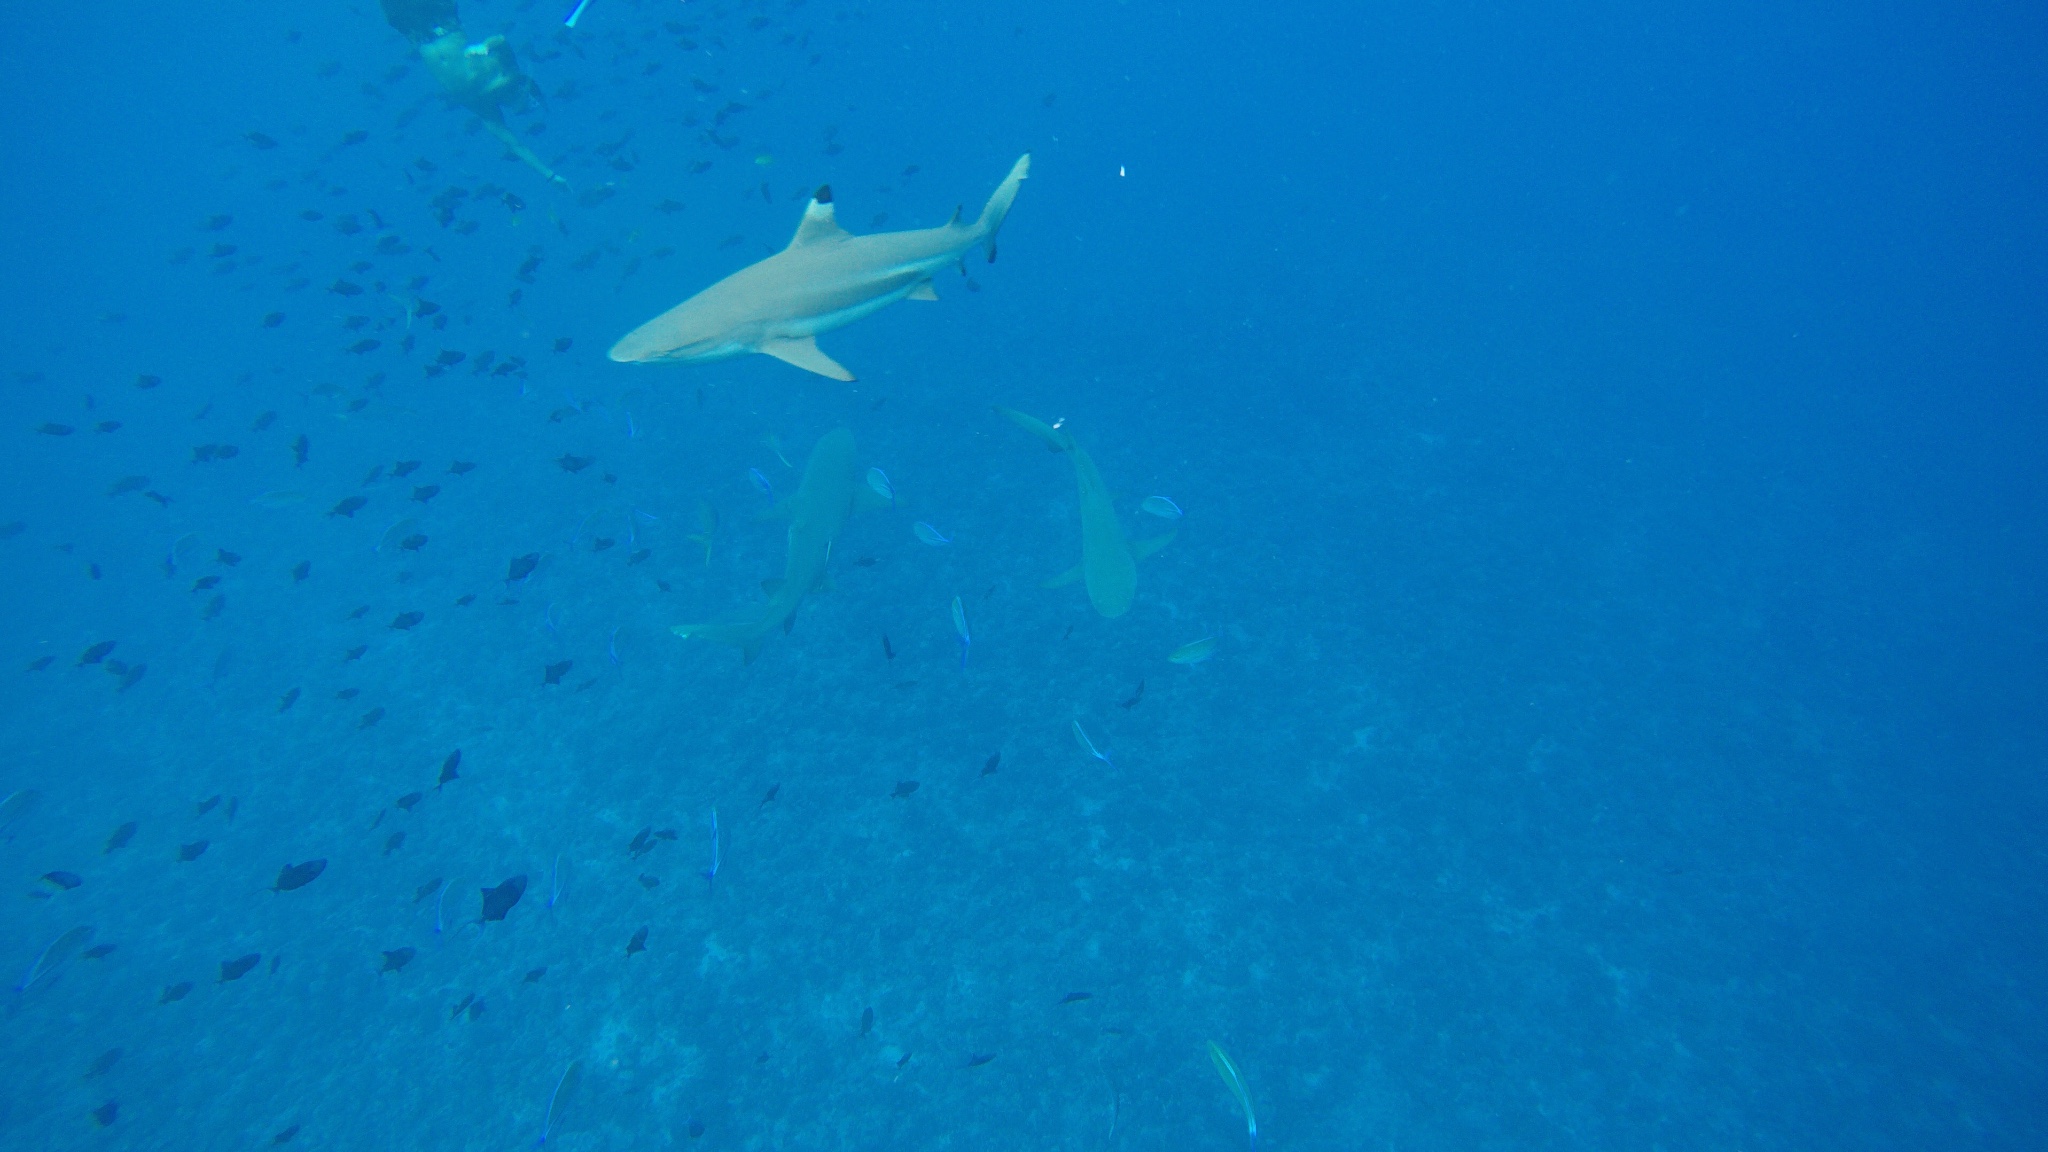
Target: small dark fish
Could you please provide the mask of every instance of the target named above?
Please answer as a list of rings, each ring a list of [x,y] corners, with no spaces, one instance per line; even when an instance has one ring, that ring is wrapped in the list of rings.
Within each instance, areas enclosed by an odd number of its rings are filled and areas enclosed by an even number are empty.
[[[289,710],[296,703],[302,691],[296,687],[289,690],[281,697],[277,711],[281,713]]]
[[[117,949],[117,945],[110,943],[102,943],[87,949],[80,954],[81,959],[95,960],[104,958]]]
[[[452,462],[448,472],[453,475],[463,475],[475,469],[477,465],[471,462],[457,460]]]
[[[28,665],[26,670],[30,672],[34,672],[43,670],[49,667],[54,660],[54,656],[46,655],[36,659]]]
[[[967,1060],[966,1067],[979,1067],[992,1061],[996,1055],[992,1053],[973,1053]]]
[[[324,857],[297,864],[288,864],[282,867],[272,888],[273,892],[296,890],[310,883],[324,872],[327,862]]]
[[[393,619],[389,626],[393,630],[408,631],[423,621],[425,613],[415,610],[400,614]]]
[[[563,470],[572,473],[580,472],[594,462],[595,457],[585,456],[580,457],[572,454],[565,453],[562,457],[558,458],[556,462]]]
[[[409,813],[423,798],[423,793],[415,791],[402,796],[396,801],[394,806]]]
[[[102,641],[91,646],[83,652],[77,662],[78,667],[100,663],[115,649],[117,641]]]
[[[1060,1004],[1064,1005],[1089,1000],[1093,998],[1091,993],[1083,992],[1070,992],[1061,999]]]
[[[367,651],[369,645],[365,644],[349,649],[345,654],[345,662],[352,662],[361,658]]]
[[[109,1099],[104,1104],[92,1110],[90,1114],[96,1123],[101,1127],[110,1127],[117,1117],[119,1108],[117,1100]]]
[[[225,604],[225,594],[216,593],[201,610],[200,616],[203,621],[210,621],[218,618],[224,610]]]
[[[117,1047],[108,1050],[95,1057],[89,1064],[83,1078],[90,1079],[95,1078],[106,1073],[118,1062],[122,1055],[122,1049]]]
[[[110,854],[114,851],[126,846],[132,839],[138,830],[138,822],[130,821],[119,826],[111,833],[106,842],[102,854]]]
[[[905,798],[917,791],[920,785],[918,781],[901,781],[896,784],[892,794],[892,798]]]
[[[462,751],[458,748],[450,753],[444,760],[436,786],[437,790],[446,784],[459,778],[459,767],[462,761]]]
[[[195,807],[194,818],[202,817],[212,811],[223,799],[223,795],[217,794],[201,802]]]
[[[385,716],[385,709],[381,707],[376,707],[365,713],[359,720],[357,724],[358,730],[366,729],[375,725]]]
[[[53,436],[62,437],[71,435],[75,430],[72,426],[56,423],[44,423],[35,430],[40,433]]]
[[[513,559],[509,564],[506,582],[513,583],[521,581],[534,572],[541,557],[539,553],[530,553]]]
[[[387,840],[382,854],[387,856],[400,849],[404,843],[407,834],[402,830],[393,833]]]
[[[672,829],[665,829],[654,832],[654,839],[672,842],[678,840],[678,834],[676,830]]]
[[[573,660],[564,660],[548,664],[544,671],[544,685],[558,685],[562,679],[573,667]]]
[[[692,1139],[700,1138],[703,1135],[705,1128],[702,1122],[693,1118],[688,1123],[687,1128],[688,1136]]]
[[[276,311],[265,314],[261,322],[263,328],[272,329],[279,327],[287,317],[285,313]]]
[[[337,279],[329,288],[329,292],[346,297],[361,295],[364,290],[361,286],[342,279]]]
[[[546,967],[540,967],[528,971],[525,975],[523,983],[537,983],[545,974],[547,970]]]
[[[202,856],[207,849],[210,841],[200,840],[181,845],[177,854],[178,862],[193,862]]]
[[[151,374],[139,374],[136,380],[136,388],[143,390],[150,390],[160,386],[163,382],[162,377]]]
[[[482,898],[481,921],[502,921],[523,896],[527,883],[527,877],[522,874],[509,878],[496,887],[481,889]]]
[[[350,496],[339,501],[327,514],[331,517],[338,516],[348,518],[352,518],[354,514],[367,504],[367,500],[360,496]]]
[[[278,1132],[270,1142],[274,1145],[280,1145],[288,1143],[295,1137],[300,1130],[300,1125],[294,1124]]]
[[[378,974],[401,971],[412,961],[416,954],[416,950],[410,946],[382,952],[383,962]]]
[[[465,606],[473,602],[475,598],[475,594],[471,593],[466,593],[455,601],[456,606],[460,607]]]
[[[644,889],[651,890],[659,886],[660,882],[659,878],[648,874],[640,874],[637,879]]]
[[[1132,696],[1120,702],[1120,707],[1127,710],[1136,706],[1141,700],[1144,694],[1145,686],[1145,680],[1141,678]]]
[[[352,621],[360,619],[364,617],[369,609],[369,605],[362,605],[355,609],[348,615],[347,619]]]
[[[570,337],[558,337],[553,343],[553,350],[557,353],[562,353],[568,351],[573,345],[573,339]]]
[[[426,896],[434,894],[440,891],[445,882],[440,878],[434,878],[416,890],[415,904],[423,901]]]
[[[269,150],[277,147],[278,143],[275,139],[259,131],[251,131],[244,134],[246,140],[259,150]]]
[[[123,425],[122,421],[108,420],[97,422],[94,426],[95,433],[108,434],[119,430]]]
[[[58,889],[67,891],[75,889],[81,886],[83,882],[81,877],[74,873],[63,871],[53,871],[44,874],[41,878],[44,882],[49,884]]]
[[[872,1030],[874,1019],[874,1013],[872,1007],[868,1007],[863,1010],[860,1022],[859,1037],[866,1037]]]
[[[290,570],[295,584],[302,582],[310,576],[311,568],[310,561],[301,561]]]
[[[413,488],[412,499],[416,502],[427,503],[440,493],[441,489],[439,485],[430,484]]]
[[[885,633],[882,638],[882,645],[885,655],[885,660],[889,661],[893,661],[894,655],[893,647],[888,636]]]
[[[165,986],[160,995],[159,1004],[168,1004],[184,999],[192,990],[194,986],[191,982],[180,982],[175,984]]]
[[[355,699],[360,693],[360,689],[352,687],[337,691],[335,695],[336,699],[346,702]]]
[[[631,955],[645,950],[645,944],[649,929],[645,926],[634,933],[626,948],[626,954]]]
[[[303,432],[293,440],[290,446],[296,465],[301,467],[307,463],[309,458],[309,439]]]
[[[985,762],[981,775],[986,776],[996,772],[1001,762],[1001,751],[996,751]]]
[[[219,984],[238,980],[254,969],[261,959],[260,953],[250,953],[232,960],[220,962]]]
[[[222,549],[217,549],[216,562],[227,567],[233,567],[238,566],[242,559],[241,555]]]
[[[760,807],[764,807],[768,804],[776,800],[779,790],[779,782],[772,785],[766,792],[760,803]]]
[[[651,826],[639,831],[629,844],[629,853],[635,859],[649,851],[654,845],[652,837],[652,830]]]

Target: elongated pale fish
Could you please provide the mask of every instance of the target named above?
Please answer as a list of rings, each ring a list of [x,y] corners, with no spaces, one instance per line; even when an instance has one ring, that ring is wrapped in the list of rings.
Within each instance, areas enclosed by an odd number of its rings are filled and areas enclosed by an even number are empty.
[[[1253,1107],[1248,1091],[1238,1070],[1229,1057],[1217,1043],[1210,1041],[1207,1045],[1208,1053],[1213,1064],[1244,1112],[1248,1133],[1248,1147],[1255,1150],[1257,1131]]]
[[[960,667],[964,671],[967,661],[968,652],[971,645],[971,639],[961,599],[956,595],[951,602],[951,614],[960,642]]]
[[[1217,645],[1217,638],[1212,635],[1181,645],[1167,656],[1168,661],[1180,665],[1193,665],[1209,659],[1213,654]]]
[[[1114,767],[1113,763],[1109,754],[1099,750],[1087,734],[1078,720],[1072,723],[1072,730],[1079,746],[1092,757]]]
[[[1140,508],[1143,512],[1169,520],[1177,520],[1183,516],[1183,511],[1174,501],[1167,497],[1154,495],[1141,502]]]
[[[580,1060],[572,1060],[563,1073],[550,1099],[544,1122],[543,1130],[535,1146],[543,1146],[560,1120],[562,1113],[580,1081]]]
[[[37,983],[60,970],[83,949],[90,944],[96,931],[90,926],[79,926],[68,931],[48,945],[15,988],[16,992],[25,992]]]
[[[894,505],[895,497],[893,486],[886,474],[878,467],[871,467],[866,474],[866,481],[871,489]]]
[[[952,540],[942,534],[933,526],[927,522],[919,521],[913,524],[914,535],[922,542],[928,545],[936,547],[950,544]]]
[[[720,838],[717,811],[714,806],[711,816],[711,843],[713,850],[713,858],[710,868],[700,873],[707,881],[708,888],[715,888],[715,879],[721,864]]]
[[[41,797],[41,793],[34,789],[22,789],[8,795],[4,800],[0,800],[0,834],[10,834],[14,825],[36,806]]]
[[[592,0],[580,0],[564,22],[564,26],[573,30]],[[545,1133],[542,1138],[545,1139]]]

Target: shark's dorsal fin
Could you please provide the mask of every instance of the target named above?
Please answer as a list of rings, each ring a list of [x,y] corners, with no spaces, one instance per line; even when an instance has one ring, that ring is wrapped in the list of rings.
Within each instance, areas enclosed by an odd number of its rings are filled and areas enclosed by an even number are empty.
[[[830,187],[826,185],[820,187],[807,206],[803,217],[789,247],[798,248],[819,243],[847,238],[849,234],[837,224]]]
[[[856,379],[851,373],[824,353],[818,348],[814,337],[765,341],[757,347],[759,351],[811,372],[849,383]]]

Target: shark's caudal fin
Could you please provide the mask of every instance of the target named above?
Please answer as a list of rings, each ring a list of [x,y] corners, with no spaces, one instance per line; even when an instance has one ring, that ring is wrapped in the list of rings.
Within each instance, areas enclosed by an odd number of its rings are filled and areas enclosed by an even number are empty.
[[[1018,159],[1011,170],[987,202],[975,226],[985,247],[988,262],[992,262],[996,259],[998,233],[1023,181],[1029,174],[1030,157],[1028,153]]]

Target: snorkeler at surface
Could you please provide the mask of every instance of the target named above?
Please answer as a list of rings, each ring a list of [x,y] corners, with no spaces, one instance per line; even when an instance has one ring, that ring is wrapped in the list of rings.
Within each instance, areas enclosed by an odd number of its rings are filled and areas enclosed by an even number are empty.
[[[537,90],[532,80],[520,71],[511,49],[501,34],[471,44],[462,32],[455,0],[380,0],[388,23],[412,42],[426,66],[451,99],[478,115],[487,130],[517,157],[549,181],[566,187],[568,182],[551,170],[533,151],[519,141],[505,121],[504,108],[522,108]]]

